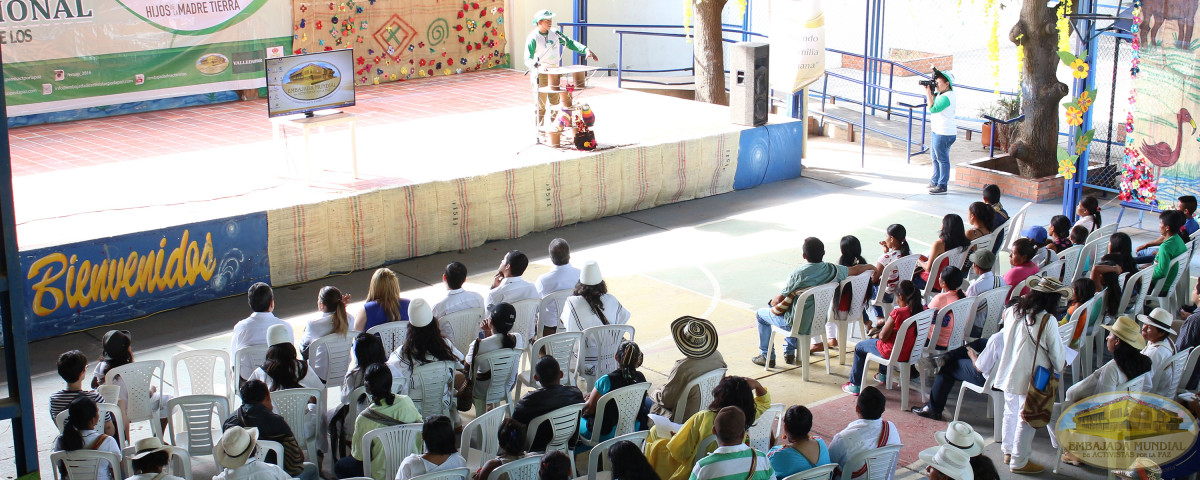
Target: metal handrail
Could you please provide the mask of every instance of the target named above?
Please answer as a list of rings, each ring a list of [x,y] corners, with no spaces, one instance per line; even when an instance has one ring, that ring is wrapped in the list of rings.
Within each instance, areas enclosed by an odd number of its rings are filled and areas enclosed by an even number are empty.
[[[989,158],[994,158],[995,138],[998,128],[995,127],[1001,124],[1006,125],[1010,125],[1013,123],[1024,120],[1025,116],[1024,114],[1018,116],[1007,120],[1003,120],[987,115],[983,115],[984,119],[985,119],[992,123],[993,127],[990,131],[989,146]]]

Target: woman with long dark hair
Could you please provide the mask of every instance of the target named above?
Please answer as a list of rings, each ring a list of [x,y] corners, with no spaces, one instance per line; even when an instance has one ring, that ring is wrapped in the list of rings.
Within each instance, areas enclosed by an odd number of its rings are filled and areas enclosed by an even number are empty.
[[[476,358],[481,355],[494,351],[504,349],[524,349],[525,341],[520,333],[512,333],[516,318],[516,310],[510,303],[502,302],[488,309],[488,314],[482,326],[482,332],[485,338],[474,341],[468,349],[465,359],[468,373],[477,365]],[[485,411],[487,407],[479,403],[484,399],[492,381],[490,370],[477,370],[475,378],[473,397],[480,407],[477,411]],[[507,386],[510,390],[516,382],[517,369],[513,368],[511,376],[507,380]]]
[[[700,441],[712,434],[716,414],[723,408],[731,406],[737,407],[745,413],[748,426],[752,425],[765,410],[770,407],[771,397],[767,390],[755,379],[745,377],[725,376],[713,390],[713,400],[707,407],[689,418],[670,439],[656,433],[658,427],[652,430],[646,449],[646,456],[660,478],[667,480],[686,480],[694,465],[693,456]]]
[[[597,263],[589,260],[581,269],[580,280],[575,288],[574,295],[568,298],[564,305],[561,319],[568,332],[582,332],[588,328],[605,325],[626,324],[631,315],[613,295],[609,294]],[[594,372],[599,353],[598,346],[592,341],[586,341],[583,350],[583,372],[590,376],[597,376],[603,372]]]
[[[1074,225],[1083,226],[1090,232],[1100,228],[1102,224],[1099,204],[1097,199],[1092,196],[1086,196],[1080,203],[1077,208],[1076,213],[1079,218]]]
[[[343,457],[336,462],[334,469],[338,478],[356,477],[363,475],[363,447],[371,448],[373,458],[383,458],[383,446],[379,444],[364,446],[362,442],[363,435],[376,428],[423,421],[421,415],[409,397],[392,393],[392,374],[387,365],[380,363],[374,363],[367,366],[364,371],[365,390],[372,403],[354,420],[354,430],[351,448],[351,456]],[[373,465],[373,471],[369,472],[373,478],[384,478],[386,471],[385,462],[378,462]]]
[[[102,357],[96,369],[91,384],[93,390],[104,384],[108,372],[114,369],[135,362],[131,345],[131,335],[128,331],[118,330],[109,330],[102,338]],[[136,395],[147,395],[150,400],[150,409],[158,412],[160,423],[165,430],[169,415],[166,407],[172,396],[158,391],[152,383],[148,391],[132,392]],[[128,407],[130,391],[121,376],[117,375],[113,379],[114,385],[120,387],[116,403],[124,413]],[[128,414],[125,424],[121,427],[127,439],[129,431]]]
[[[612,438],[619,412],[616,403],[609,403],[604,412],[596,413],[597,403],[601,396],[617,389],[647,381],[643,373],[636,369],[642,365],[643,356],[638,345],[631,341],[624,341],[617,347],[616,358],[618,365],[615,370],[597,379],[591,392],[587,395],[579,428],[580,435],[585,438],[592,438],[596,427],[595,422],[597,417],[602,419],[600,441]],[[640,408],[636,415],[635,430],[641,430],[649,428],[647,417],[651,403],[643,396]]]
[[[308,361],[319,377],[324,382],[328,380],[327,352],[323,350],[316,352],[309,352],[309,345],[316,340],[327,335],[339,335],[345,338],[349,332],[349,325],[355,320],[346,312],[346,304],[349,300],[349,294],[343,295],[340,290],[332,286],[324,286],[319,293],[317,303],[317,310],[322,313],[321,317],[309,321],[305,326],[300,348],[303,358]]]
[[[874,337],[859,342],[855,345],[853,362],[849,381],[842,386],[843,391],[855,395],[859,395],[867,354],[874,354],[888,359],[895,346],[899,331],[904,321],[924,310],[922,292],[909,280],[902,280],[899,285],[896,296],[896,306],[889,315],[888,319],[879,322],[868,335]],[[916,341],[916,330],[914,325],[909,328],[905,342],[901,347],[900,360],[906,362]],[[880,372],[873,378],[882,383],[886,377],[886,368],[880,365]]]
[[[344,378],[341,390],[341,404],[329,410],[328,415],[331,425],[341,425],[340,441],[345,445],[349,445],[354,432],[354,423],[353,412],[363,410],[370,402],[368,397],[365,393],[356,398],[350,398],[354,390],[365,385],[365,370],[369,365],[377,363],[382,364],[386,363],[388,356],[379,337],[371,334],[359,333],[355,339],[352,349],[353,354],[351,367]],[[337,435],[336,431],[331,435]]]
[[[608,457],[612,467],[611,474],[613,480],[661,480],[654,471],[639,447],[631,441],[623,440],[613,444],[608,451]]]
[[[100,419],[98,405],[88,396],[79,396],[68,405],[68,416],[61,435],[55,440],[54,451],[74,451],[84,449],[103,451],[114,453],[121,457],[122,452],[114,438],[95,428]],[[101,461],[98,480],[113,480],[107,461]],[[60,464],[60,471],[66,472]],[[114,466],[119,472],[119,466]]]
[[[445,337],[440,329],[437,319],[433,317],[431,308],[424,299],[416,298],[410,303],[408,313],[409,321],[408,332],[404,344],[390,355],[387,362],[393,376],[399,384],[395,386],[398,392],[407,395],[414,367],[437,361],[452,361],[461,367],[464,358],[463,354],[455,348],[449,339]],[[458,388],[462,382],[462,373],[456,373],[455,387]],[[447,401],[452,392],[447,392]]]
[[[1011,456],[1009,467],[1013,473],[1037,473],[1045,468],[1031,461],[1032,441],[1035,429],[1020,417],[1035,369],[1051,375],[1060,374],[1065,366],[1065,354],[1056,328],[1056,322],[1050,312],[1057,308],[1062,297],[1070,294],[1070,288],[1055,279],[1035,276],[1029,278],[1030,293],[1020,297],[1015,305],[1006,310],[1003,317],[1005,348],[998,365],[994,385],[1005,393],[1006,405],[1003,422],[1002,449],[1005,454]]]
[[[972,227],[964,233],[969,240],[974,240],[980,237],[990,234],[995,224],[994,218],[996,213],[989,205],[983,202],[974,202],[969,206],[967,220]]]
[[[781,421],[783,425],[784,439],[787,443],[778,445],[767,452],[768,458],[777,476],[783,478],[820,465],[831,463],[828,447],[824,440],[818,437],[814,438],[810,435],[813,419],[811,411],[803,405],[793,405],[785,413]]]
[[[966,248],[970,246],[970,239],[966,236],[964,222],[958,214],[948,214],[943,217],[941,229],[936,240],[931,247],[928,257],[918,265],[924,270],[921,274],[922,282],[918,283],[918,288],[924,288],[924,281],[928,281],[929,272],[932,272],[935,266],[933,263],[939,255],[959,247]],[[947,266],[944,263],[941,267]]]
[[[286,328],[281,325],[274,325],[268,328],[267,337],[269,345],[263,365],[255,370],[248,379],[256,379],[264,382],[271,391],[296,388],[308,388],[323,389],[324,385],[306,362],[300,359],[298,353]]]

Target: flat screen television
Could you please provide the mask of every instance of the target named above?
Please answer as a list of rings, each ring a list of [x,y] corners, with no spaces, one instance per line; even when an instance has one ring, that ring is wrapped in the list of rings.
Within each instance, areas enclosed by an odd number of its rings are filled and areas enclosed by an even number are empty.
[[[269,117],[302,114],[311,117],[315,111],[345,107],[355,105],[353,49],[335,50],[265,59],[268,112]]]

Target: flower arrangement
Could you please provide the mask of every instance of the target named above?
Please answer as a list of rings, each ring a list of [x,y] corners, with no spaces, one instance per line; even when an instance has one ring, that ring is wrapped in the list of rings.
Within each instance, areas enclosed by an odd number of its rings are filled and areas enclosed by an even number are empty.
[[[1096,95],[1096,89],[1081,91],[1069,102],[1065,104],[1066,110],[1066,122],[1074,128],[1075,151],[1069,151],[1062,147],[1058,147],[1057,154],[1059,165],[1059,172],[1068,180],[1072,179],[1077,171],[1076,162],[1079,156],[1086,151],[1094,137],[1095,130],[1079,128],[1083,125],[1084,117],[1094,102]],[[1086,79],[1089,73],[1089,66],[1086,60],[1088,52],[1082,51],[1078,57],[1066,50],[1061,50],[1057,53],[1063,63],[1071,68],[1073,76],[1078,79]],[[1063,39],[1060,35],[1060,44]]]
[[[1133,81],[1128,99],[1129,107],[1127,114],[1125,127],[1126,135],[1123,164],[1125,171],[1122,177],[1118,198],[1123,201],[1138,201],[1157,207],[1156,191],[1157,185],[1153,170],[1148,162],[1141,158],[1140,152],[1135,148],[1134,140],[1132,134],[1134,130],[1134,118],[1133,113],[1136,102],[1136,79],[1140,71],[1140,43],[1139,26],[1142,20],[1142,0],[1133,0],[1131,30],[1132,42],[1130,77]]]

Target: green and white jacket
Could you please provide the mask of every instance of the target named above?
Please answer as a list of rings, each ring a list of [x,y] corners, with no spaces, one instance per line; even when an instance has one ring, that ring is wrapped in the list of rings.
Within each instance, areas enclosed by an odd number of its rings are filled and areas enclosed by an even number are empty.
[[[535,69],[535,64],[539,67],[557,67],[561,65],[560,47],[564,46],[571,51],[584,55],[588,54],[588,48],[564,35],[560,30],[552,29],[544,35],[536,27],[527,37],[525,53],[525,66],[531,70]]]

